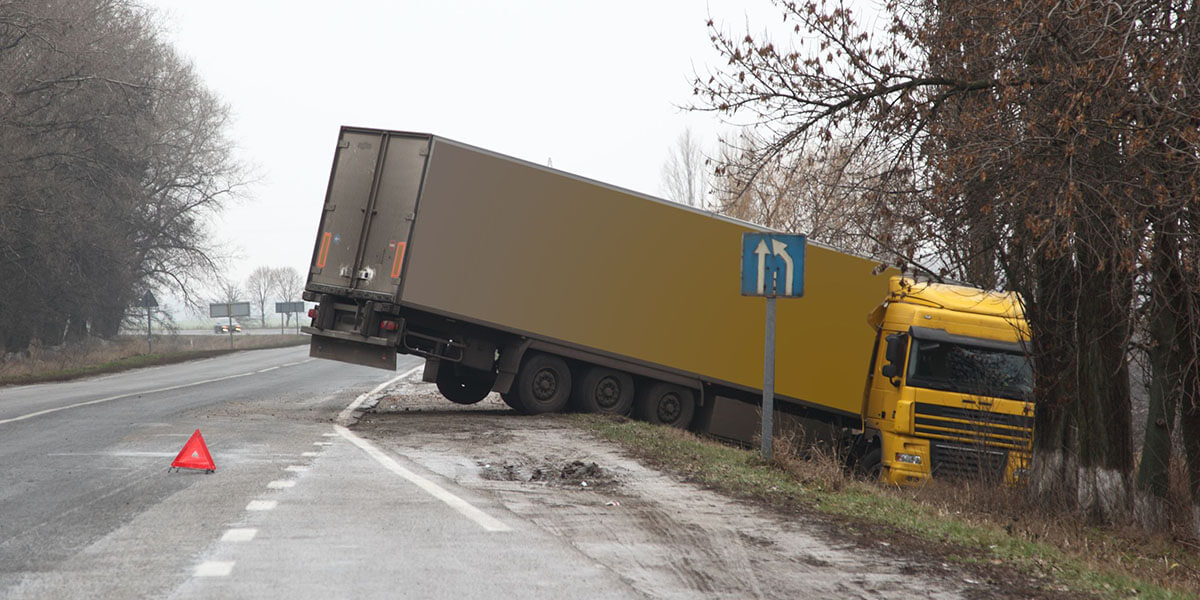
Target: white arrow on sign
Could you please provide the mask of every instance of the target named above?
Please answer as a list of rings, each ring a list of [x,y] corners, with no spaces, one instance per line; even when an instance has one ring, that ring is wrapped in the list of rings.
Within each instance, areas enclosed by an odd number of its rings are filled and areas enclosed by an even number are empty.
[[[754,252],[757,256],[757,267],[758,271],[757,286],[757,293],[760,295],[764,294],[765,288],[765,257],[770,254],[770,250],[767,245],[765,239],[761,239]]]
[[[793,293],[794,271],[794,265],[791,257],[787,252],[787,244],[774,239],[772,239],[773,250],[775,255],[781,258],[786,263],[786,274],[785,278],[786,284],[785,290],[785,295],[790,295]],[[762,258],[760,255],[760,265],[762,265]]]

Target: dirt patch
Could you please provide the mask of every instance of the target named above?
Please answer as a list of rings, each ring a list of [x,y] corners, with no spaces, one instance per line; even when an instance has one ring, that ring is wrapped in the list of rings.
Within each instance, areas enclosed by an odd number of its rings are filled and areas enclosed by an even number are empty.
[[[599,488],[615,486],[617,482],[615,476],[594,462],[574,461],[552,464],[548,463],[534,464],[523,461],[507,461],[500,465],[485,463],[480,465],[482,478],[490,480],[532,482],[537,482],[564,487],[595,490]]]

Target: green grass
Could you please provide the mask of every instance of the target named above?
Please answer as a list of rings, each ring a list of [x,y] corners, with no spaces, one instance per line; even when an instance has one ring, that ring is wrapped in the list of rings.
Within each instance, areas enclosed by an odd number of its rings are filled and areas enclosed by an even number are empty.
[[[1153,579],[1139,577],[1138,566],[1161,561],[1157,556],[1114,557],[1067,551],[1044,541],[1030,540],[968,510],[956,511],[926,502],[898,490],[850,478],[827,467],[805,472],[811,467],[789,468],[777,463],[768,464],[758,453],[725,445],[684,432],[625,419],[596,415],[571,415],[572,422],[607,439],[617,442],[634,454],[686,479],[736,497],[754,499],[783,510],[813,511],[834,517],[848,530],[870,531],[873,535],[900,537],[899,544],[909,543],[940,554],[939,560],[971,567],[1014,569],[1056,592],[1068,591],[1106,598],[1147,598],[1167,600],[1197,598],[1193,578],[1163,583],[1161,577]],[[1103,568],[1104,564],[1133,565],[1129,568]],[[1085,538],[1075,543],[1076,547],[1088,545]]]

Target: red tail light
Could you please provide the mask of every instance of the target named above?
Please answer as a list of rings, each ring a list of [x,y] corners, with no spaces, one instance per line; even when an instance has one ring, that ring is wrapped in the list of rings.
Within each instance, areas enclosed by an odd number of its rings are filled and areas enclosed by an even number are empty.
[[[316,318],[318,313],[316,308],[311,308],[313,309],[309,309],[308,314],[307,312],[308,317],[314,319]]]
[[[380,329],[386,331],[392,332],[398,330],[400,324],[396,321],[389,320],[385,320],[380,322]]]

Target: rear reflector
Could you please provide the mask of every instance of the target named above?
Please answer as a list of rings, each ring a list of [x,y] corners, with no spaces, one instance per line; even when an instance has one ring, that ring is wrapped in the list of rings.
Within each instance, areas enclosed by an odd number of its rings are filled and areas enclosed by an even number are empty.
[[[399,327],[399,323],[395,321],[389,320],[385,320],[380,322],[380,329],[386,331],[396,331]]]

